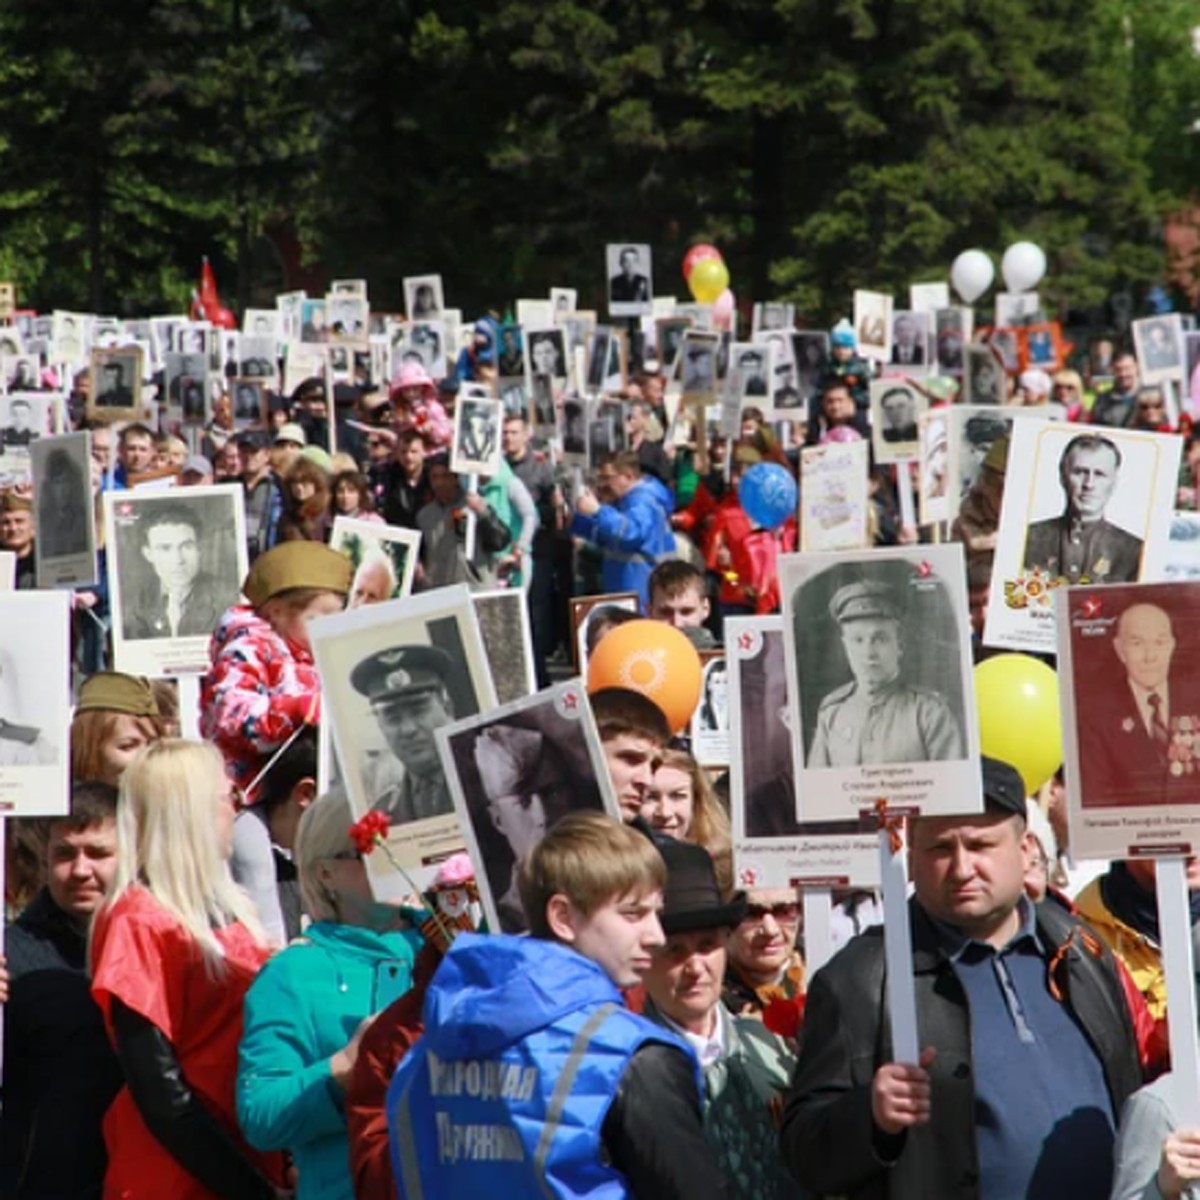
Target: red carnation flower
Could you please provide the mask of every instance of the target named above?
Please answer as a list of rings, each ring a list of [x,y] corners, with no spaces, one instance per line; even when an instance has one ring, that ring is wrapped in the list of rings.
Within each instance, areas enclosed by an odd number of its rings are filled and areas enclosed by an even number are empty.
[[[360,854],[366,855],[383,843],[389,828],[389,820],[386,814],[377,810],[371,810],[349,828],[349,834]]]
[[[777,1035],[790,1040],[796,1039],[803,1024],[805,1005],[806,1000],[805,995],[801,994],[790,999],[781,997],[772,1000],[765,1007],[762,1014],[765,1027]]]

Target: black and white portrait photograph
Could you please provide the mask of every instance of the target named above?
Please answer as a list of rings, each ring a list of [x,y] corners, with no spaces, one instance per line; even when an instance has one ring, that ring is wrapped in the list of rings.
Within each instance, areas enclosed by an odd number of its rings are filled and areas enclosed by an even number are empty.
[[[536,437],[546,439],[556,436],[556,418],[555,383],[552,375],[534,374],[530,382],[528,419]]]
[[[1184,366],[1183,331],[1179,314],[1166,314],[1132,321],[1132,330],[1136,355],[1138,360],[1141,382],[1152,384],[1182,378]]]
[[[1040,298],[1038,292],[1023,292],[1019,293],[997,292],[995,299],[995,326],[1000,327],[1010,327],[1017,329],[1037,319],[1040,309]]]
[[[34,498],[35,560],[38,587],[46,589],[64,586],[78,587],[96,583],[95,511],[91,487],[90,433],[82,432],[38,439],[30,447]]]
[[[14,393],[0,397],[0,452],[6,458],[15,456],[27,462],[31,446],[50,431],[48,420],[49,403],[43,398],[40,403],[35,395],[27,393]]]
[[[52,315],[52,337],[55,361],[65,362],[72,365],[80,365],[87,361],[91,338],[91,318],[86,314],[55,310]]]
[[[854,290],[854,315],[853,319],[858,353],[866,359],[883,364],[890,361],[891,345],[891,322],[893,303],[892,295],[864,290]]]
[[[517,865],[559,819],[573,811],[596,811],[619,817],[591,708],[579,680],[573,680],[474,718],[443,727],[435,735],[459,819],[466,837],[489,928],[509,934],[525,933],[528,929],[516,882]]]
[[[758,340],[761,334],[773,331],[792,332],[795,322],[795,305],[788,302],[758,302],[753,305],[752,318],[751,340]]]
[[[739,406],[748,404],[762,408],[769,407],[769,386],[772,362],[770,346],[758,343],[734,343],[730,351],[730,370],[726,380],[728,392],[738,398]]]
[[[62,816],[69,811],[70,640],[71,592],[22,591],[0,592],[0,684],[0,802],[7,817]]]
[[[949,407],[930,408],[919,422],[919,480],[918,489],[920,524],[928,525],[947,520],[951,517],[952,477],[950,468],[949,429]]]
[[[994,327],[987,335],[986,343],[993,351],[1004,372],[1008,374],[1016,374],[1020,368],[1019,341],[1019,329],[1012,327]]]
[[[614,626],[613,612],[638,614],[639,608],[639,598],[637,592],[622,592],[572,597],[568,599],[571,642],[575,668],[586,680],[587,661],[595,647],[607,631]]]
[[[422,534],[418,530],[337,515],[334,519],[330,541],[330,547],[348,556],[354,569],[347,609],[404,597],[411,594]]]
[[[168,410],[175,419],[183,419],[190,422],[202,422],[205,418],[205,396],[207,389],[208,361],[204,353],[182,354],[171,351],[164,355],[163,371],[164,377],[164,390]]]
[[[923,813],[979,810],[981,798],[964,562],[960,544],[875,549],[867,553],[787,555],[779,560],[789,687],[798,717],[791,730],[795,757],[801,768],[798,791],[803,820],[847,819],[870,807],[880,794]],[[907,767],[918,763],[923,766],[918,780]],[[869,780],[873,789],[868,795],[860,789]]]
[[[88,402],[88,414],[99,419],[116,420],[136,419],[142,376],[142,353],[137,347],[93,351],[91,357],[91,387]]]
[[[250,378],[254,378],[273,382],[278,376],[277,343],[272,336],[250,335],[237,335],[237,357],[235,374]]]
[[[934,354],[936,373],[955,377],[962,376],[964,367],[964,350],[970,342],[973,330],[972,311],[969,307],[942,307],[933,312],[934,330]]]
[[[1136,857],[1148,846],[1195,845],[1200,841],[1200,740],[1200,652],[1200,582],[1177,582],[1071,589],[1057,611],[1072,855],[1124,859]]]
[[[670,316],[655,319],[655,341],[660,372],[669,380],[678,378],[679,353],[685,333],[693,325],[690,317]]]
[[[913,385],[897,378],[870,381],[870,416],[872,432],[872,443],[876,462],[882,464],[916,460],[919,456],[919,418],[928,410],[928,398]]]
[[[1007,384],[1004,366],[992,344],[973,343],[964,347],[965,361],[961,402],[965,404],[1001,406],[1007,397]]]
[[[895,311],[892,317],[889,363],[907,368],[928,366],[929,357],[928,344],[929,337],[927,312]]]
[[[466,586],[450,586],[317,619],[310,626],[310,636],[326,702],[322,715],[332,723],[336,750],[355,817],[373,809],[389,816],[388,848],[418,886],[424,886],[435,874],[437,860],[465,846],[434,737],[437,728],[495,709],[496,698],[474,610]],[[411,886],[380,851],[368,856],[368,875],[377,897],[395,899],[411,893]]]
[[[114,662],[117,670],[152,677],[201,672],[209,666],[208,646],[215,626],[228,607],[237,602],[248,567],[247,562],[243,490],[238,484],[182,489],[176,488],[103,493],[108,577],[113,617]]]
[[[442,278],[439,274],[403,278],[403,285],[406,312],[410,321],[437,319],[445,306]]]
[[[1014,422],[1007,464],[984,638],[986,644],[1018,650],[1054,652],[1052,617],[1054,593],[1062,585],[1136,582],[1160,578],[1166,556],[1182,446],[1177,436],[1022,419]]]
[[[617,400],[598,400],[589,403],[588,431],[588,462],[593,471],[597,470],[605,457],[625,449],[627,442],[627,431],[626,427],[627,409],[624,402]]]
[[[526,335],[526,362],[530,378],[541,375],[551,377],[559,387],[564,386],[567,376],[567,361],[564,330],[560,328],[546,329],[530,329]]]
[[[503,588],[485,591],[472,591],[471,596],[499,703],[505,704],[524,698],[537,690],[528,607],[524,591],[519,588]]]
[[[325,299],[325,311],[330,340],[342,342],[365,343],[368,335],[369,315],[369,306],[365,297],[342,293],[329,293]]]
[[[268,394],[261,379],[253,378],[234,378],[230,383],[229,388],[233,404],[234,427],[264,424],[268,421],[267,407]]]
[[[803,406],[797,383],[797,369],[794,357],[795,352],[792,334],[786,331],[770,330],[759,335],[757,343],[766,349],[770,357],[769,390],[769,406],[776,418],[798,419]]]
[[[500,377],[524,377],[526,372],[524,339],[522,327],[516,323],[500,325],[497,349],[497,372]]]
[[[586,466],[588,449],[587,408],[585,401],[578,398],[566,397],[559,412],[559,437],[562,444],[564,464],[576,466]]]
[[[5,355],[0,357],[0,381],[5,392],[33,391],[40,387],[40,367],[37,355],[21,355],[13,356]]]
[[[451,468],[455,473],[493,475],[499,472],[501,458],[500,431],[502,419],[502,403],[498,400],[471,398],[459,400],[455,411],[454,438]]]
[[[782,616],[761,617],[730,617],[725,624],[730,720],[730,794],[734,844],[734,873],[738,887],[795,888],[803,880],[813,886],[878,887],[878,836],[861,830],[856,820],[804,825],[796,818],[796,773],[793,766],[790,728],[792,717],[786,673]]]
[[[554,325],[561,325],[564,319],[576,310],[577,304],[578,292],[576,288],[564,287],[551,287],[549,295],[553,320]]]
[[[401,350],[401,360],[417,361],[423,366],[432,379],[440,380],[446,376],[446,359],[444,322],[437,320],[412,321],[405,329]]]
[[[829,334],[824,331],[803,330],[792,334],[793,351],[796,368],[796,387],[799,394],[800,405],[807,409],[818,397],[830,363],[830,345]]]
[[[717,357],[720,338],[715,334],[689,329],[683,336],[680,350],[679,375],[684,403],[715,403],[717,395]]]
[[[281,326],[281,315],[278,309],[263,309],[248,308],[243,315],[242,332],[245,336],[255,338],[268,338],[277,344],[283,337]]]
[[[589,339],[585,371],[586,390],[589,394],[597,396],[606,393],[619,392],[624,389],[627,359],[625,335],[607,326],[597,326]]]
[[[651,313],[653,296],[651,254],[649,244],[618,243],[606,245],[606,260],[608,284],[609,315],[616,318],[633,317]]]
[[[336,296],[358,297],[366,301],[368,294],[368,285],[365,279],[359,278],[355,279],[336,279],[330,282],[328,296]]]
[[[724,766],[729,763],[730,747],[730,722],[727,665],[724,654],[709,654],[703,664],[701,699],[690,725],[693,757],[703,766]]]

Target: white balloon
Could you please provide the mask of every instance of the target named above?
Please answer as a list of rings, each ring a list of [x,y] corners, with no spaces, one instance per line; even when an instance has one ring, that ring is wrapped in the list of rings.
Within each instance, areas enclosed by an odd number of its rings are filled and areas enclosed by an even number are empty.
[[[1045,254],[1039,246],[1030,242],[1020,242],[1009,245],[1003,256],[1001,267],[1006,286],[1010,292],[1018,293],[1034,289],[1044,275],[1046,268]]]
[[[994,266],[990,258],[983,250],[972,249],[960,253],[955,259],[951,269],[951,280],[955,290],[967,304],[971,304],[986,292],[994,280]]]

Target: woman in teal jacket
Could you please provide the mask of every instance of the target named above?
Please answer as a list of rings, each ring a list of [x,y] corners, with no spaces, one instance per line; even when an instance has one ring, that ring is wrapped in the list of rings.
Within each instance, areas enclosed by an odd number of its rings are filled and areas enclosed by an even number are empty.
[[[297,1200],[354,1200],[343,1102],[345,1087],[357,1055],[360,1036],[372,1016],[410,988],[413,959],[422,942],[402,910],[373,900],[362,859],[347,832],[353,818],[343,793],[333,792],[317,800],[302,816],[296,842],[297,869],[305,908],[315,921],[300,937],[266,964],[246,996],[237,1085],[238,1117],[247,1140],[256,1148],[289,1149],[298,1171]]]

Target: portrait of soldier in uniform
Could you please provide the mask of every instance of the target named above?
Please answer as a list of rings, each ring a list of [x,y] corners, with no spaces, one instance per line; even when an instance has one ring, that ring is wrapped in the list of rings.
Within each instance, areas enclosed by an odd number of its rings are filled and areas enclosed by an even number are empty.
[[[830,601],[828,611],[837,628],[841,649],[852,678],[829,692],[820,700],[814,732],[806,756],[807,768],[844,767],[868,764],[945,761],[965,758],[966,742],[961,720],[941,692],[912,685],[904,679],[904,656],[912,641],[906,638],[903,605],[893,585],[880,581],[864,580],[839,587]]]
[[[1105,519],[1105,511],[1118,483],[1123,456],[1116,441],[1098,434],[1079,434],[1065,445],[1059,461],[1059,478],[1066,504],[1061,514],[1029,524],[1024,551],[1024,568],[1039,568],[1054,578],[1064,578],[1068,583],[1135,582],[1139,575],[1143,545],[1142,539]]]
[[[456,720],[456,714],[449,687],[453,663],[449,655],[434,646],[411,645],[394,647],[371,654],[354,668],[350,676],[351,686],[368,700],[374,717],[388,749],[386,753],[367,752],[361,765],[366,794],[372,808],[385,813],[393,825],[453,814],[453,803],[432,731]]]

